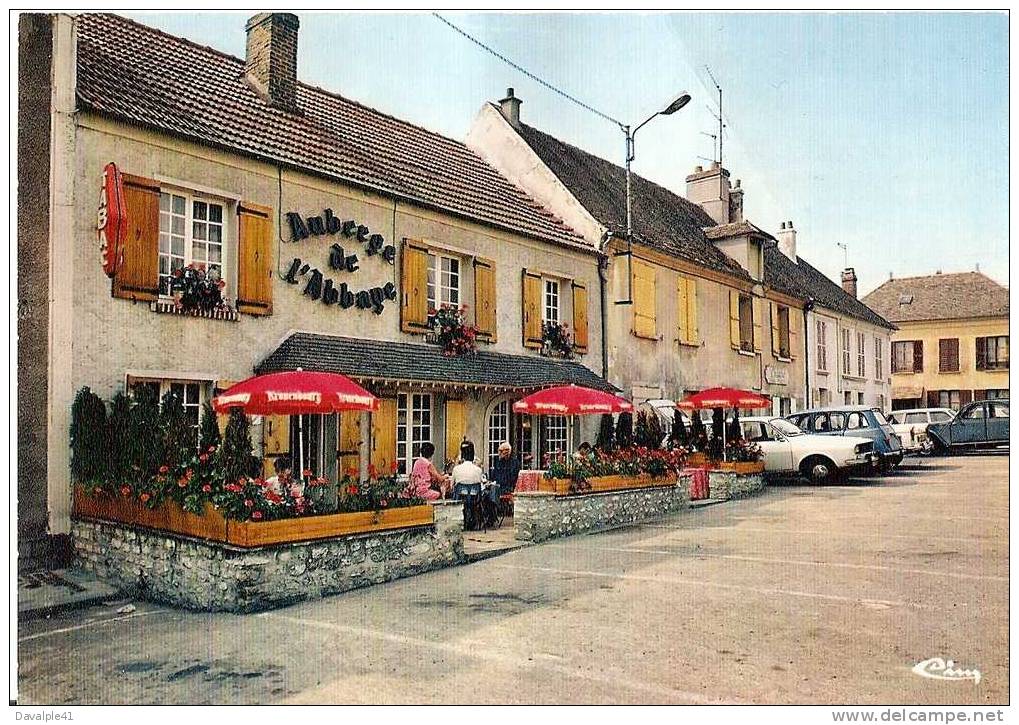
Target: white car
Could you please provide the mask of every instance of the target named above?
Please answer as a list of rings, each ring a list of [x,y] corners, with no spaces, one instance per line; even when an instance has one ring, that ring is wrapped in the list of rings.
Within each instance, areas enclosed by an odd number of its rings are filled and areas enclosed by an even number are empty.
[[[887,415],[889,423],[902,442],[904,450],[908,453],[929,453],[932,449],[932,442],[927,435],[927,428],[930,423],[948,423],[956,416],[956,412],[947,408],[924,408],[893,411]]]
[[[787,420],[779,417],[761,416],[742,418],[741,423],[744,439],[758,444],[764,454],[765,472],[774,475],[800,475],[816,483],[821,483],[843,474],[853,472],[870,472],[879,460],[871,440],[850,436],[836,436],[808,434]]]

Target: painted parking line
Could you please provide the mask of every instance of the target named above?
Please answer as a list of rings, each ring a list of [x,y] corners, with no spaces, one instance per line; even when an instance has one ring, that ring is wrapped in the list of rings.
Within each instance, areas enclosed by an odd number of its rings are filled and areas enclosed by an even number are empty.
[[[688,553],[657,549],[650,549],[635,547],[613,547],[585,545],[581,546],[569,546],[561,544],[546,544],[550,548],[578,551],[593,550],[609,552],[634,553],[681,556],[687,559],[708,558],[770,564],[842,568],[858,570],[884,571],[902,574],[913,574],[931,576],[941,578],[949,578],[1003,582],[1009,582],[1009,577],[948,572],[922,569],[895,567],[888,566],[773,558],[709,553],[702,552]]]
[[[265,619],[275,620],[304,628],[310,627],[339,634],[346,642],[352,635],[389,642],[400,645],[482,660],[515,669],[531,669],[549,671],[598,684],[622,688],[667,699],[681,699],[693,704],[739,704],[739,701],[708,697],[699,693],[683,691],[641,681],[626,679],[616,675],[602,675],[557,663],[550,657],[529,658],[525,656],[513,656],[486,646],[481,646],[476,641],[449,642],[435,641],[407,635],[356,626],[317,621],[308,617],[294,617],[274,612],[266,612],[255,616]]]
[[[668,584],[749,592],[763,595],[813,599],[842,603],[860,605],[875,609],[886,609],[896,607],[905,607],[924,610],[938,610],[937,606],[920,603],[844,596],[805,591],[766,587],[758,587],[704,580],[665,576],[658,576],[566,569],[555,567],[545,567],[502,564],[494,564],[494,568],[531,571],[554,574],[580,576],[662,584]]]
[[[1001,537],[955,537],[929,534],[895,534],[844,532],[834,532],[830,530],[807,530],[734,526],[731,532],[742,533],[760,533],[782,535],[798,535],[824,537],[830,539],[847,537],[886,540],[887,539],[919,539],[927,541],[947,542],[984,543],[1008,543]],[[671,526],[663,524],[642,524],[642,528],[687,531],[694,531],[690,526]]]
[[[136,612],[118,617],[113,617],[106,619],[91,620],[74,626],[39,632],[19,638],[17,642],[21,643],[53,635],[68,633],[84,629],[95,626],[124,621],[163,612],[167,610],[158,609],[148,611]]]

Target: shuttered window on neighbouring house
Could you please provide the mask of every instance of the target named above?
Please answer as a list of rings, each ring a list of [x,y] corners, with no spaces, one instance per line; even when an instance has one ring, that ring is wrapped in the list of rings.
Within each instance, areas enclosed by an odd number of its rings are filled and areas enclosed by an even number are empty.
[[[541,348],[543,344],[542,315],[542,298],[543,288],[541,275],[524,269],[522,275],[522,323],[523,345],[529,348]]]
[[[429,252],[427,245],[405,238],[401,255],[401,328],[403,332],[418,333],[428,332],[429,327],[428,283],[429,265]]]
[[[922,340],[913,341],[913,372],[922,372],[924,368],[923,342]]]
[[[790,309],[786,306],[770,302],[771,316],[772,354],[777,358],[789,359],[792,357],[790,319]]]
[[[572,301],[573,307],[574,349],[581,354],[587,352],[589,344],[588,301],[588,294],[586,285],[574,281],[572,285],[573,297]]]
[[[477,326],[479,339],[494,343],[497,338],[497,316],[495,262],[485,259],[475,259],[474,263],[475,315],[475,325]]]
[[[237,307],[238,311],[254,315],[268,315],[272,314],[273,290],[272,266],[273,261],[271,209],[245,202],[238,205],[238,232]]]
[[[759,323],[758,317],[755,313],[755,303],[753,297],[749,294],[741,293],[737,290],[729,290],[730,345],[735,349],[747,352],[752,352],[759,349],[760,342]]]
[[[647,339],[658,339],[656,316],[656,267],[639,259],[632,259],[633,319],[633,335]]]
[[[129,174],[123,174],[125,208],[127,217],[121,260],[112,283],[112,293],[114,297],[143,301],[157,300],[159,292],[159,239],[160,217],[160,189],[157,181]]]
[[[947,338],[945,339],[939,339],[939,372],[943,373],[948,372],[956,372],[960,371],[959,347],[959,338]]]
[[[677,305],[678,327],[678,339],[681,343],[693,345],[699,344],[699,333],[697,317],[697,284],[694,278],[679,276],[677,284]]]
[[[976,370],[997,370],[1009,368],[1009,336],[980,337],[976,338]]]

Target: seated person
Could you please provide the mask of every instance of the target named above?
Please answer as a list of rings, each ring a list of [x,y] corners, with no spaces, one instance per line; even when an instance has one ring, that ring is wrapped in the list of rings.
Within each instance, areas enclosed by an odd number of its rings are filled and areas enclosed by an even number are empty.
[[[292,471],[292,463],[289,456],[280,456],[273,461],[275,475],[265,481],[264,487],[267,491],[271,491],[281,497],[286,489],[292,497],[298,498],[302,496],[304,487],[303,483],[294,479]]]
[[[591,444],[585,441],[584,440],[579,447],[575,455],[578,460],[592,459],[593,455],[593,450]]]
[[[512,455],[513,451],[509,442],[502,442],[499,447],[497,458],[489,472],[489,479],[497,484],[492,490],[493,501],[497,501],[500,495],[512,493],[515,489],[521,468],[519,461]]]
[[[481,491],[481,485],[485,480],[484,471],[474,462],[475,454],[474,443],[465,440],[461,445],[460,452],[461,462],[454,467],[451,473],[452,482],[454,486],[454,493],[458,498],[465,495],[479,495]]]
[[[415,497],[430,500],[438,499],[445,490],[448,480],[446,475],[438,472],[431,460],[435,452],[435,446],[430,442],[423,442],[420,449],[420,456],[415,460],[406,493],[407,497]],[[439,490],[433,490],[431,486],[432,482],[439,486]]]

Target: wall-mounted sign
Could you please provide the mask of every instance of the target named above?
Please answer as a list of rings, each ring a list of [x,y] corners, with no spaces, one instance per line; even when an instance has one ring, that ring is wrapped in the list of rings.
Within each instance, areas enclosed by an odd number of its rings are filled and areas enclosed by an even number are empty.
[[[768,365],[764,369],[764,374],[765,382],[772,385],[789,385],[789,373],[788,368]]]
[[[121,261],[123,240],[126,232],[127,213],[124,200],[123,177],[113,162],[107,164],[103,171],[97,219],[97,236],[100,246],[101,259],[104,272],[110,277],[114,276]]]
[[[357,291],[350,290],[345,282],[336,287],[332,279],[324,277],[321,271],[304,262],[299,258],[295,258],[284,278],[286,282],[296,285],[306,280],[303,294],[308,296],[313,300],[321,300],[326,306],[337,305],[344,310],[354,306],[360,309],[369,309],[376,314],[383,313],[385,301],[397,300],[397,287],[392,281],[383,286]],[[343,267],[349,271],[358,270],[355,257],[353,268]]]
[[[345,238],[352,238],[364,245],[365,253],[369,256],[379,255],[390,264],[395,264],[396,248],[392,245],[386,245],[383,235],[371,232],[367,226],[359,224],[354,220],[342,221],[333,214],[332,210],[327,208],[322,215],[303,218],[299,213],[291,212],[285,214],[291,230],[291,241],[299,241],[312,236],[318,236],[342,234]]]

